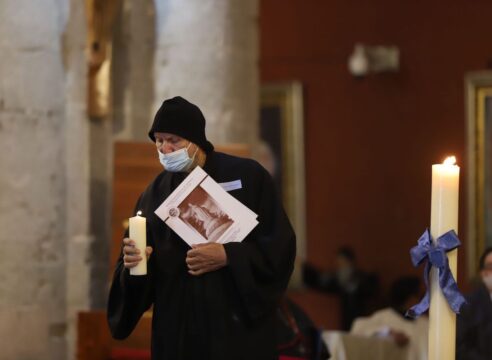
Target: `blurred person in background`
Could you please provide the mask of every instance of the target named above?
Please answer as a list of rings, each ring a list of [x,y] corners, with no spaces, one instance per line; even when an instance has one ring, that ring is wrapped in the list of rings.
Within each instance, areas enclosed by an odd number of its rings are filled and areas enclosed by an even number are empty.
[[[360,318],[355,320],[351,331],[352,334],[365,336],[385,338],[389,339],[395,342],[397,346],[407,348],[407,360],[423,360],[427,359],[428,347],[428,319],[425,315],[415,319],[405,317],[406,311],[412,306],[420,301],[422,292],[419,278],[414,276],[403,276],[394,281],[390,288],[389,297],[389,307],[376,311],[372,316]]]
[[[324,272],[307,263],[303,266],[303,280],[306,285],[324,292],[338,294],[340,298],[341,308],[341,328],[346,331],[350,330],[353,320],[360,316],[368,315],[374,307],[374,303],[379,291],[379,282],[378,277],[374,274],[366,272],[358,268],[354,251],[349,246],[342,246],[337,250],[336,265],[336,271]]]
[[[467,303],[463,307],[460,314],[457,317],[457,360],[488,360],[492,359],[492,247],[488,247],[484,252],[481,257],[479,262],[481,282],[473,292],[466,297]]]

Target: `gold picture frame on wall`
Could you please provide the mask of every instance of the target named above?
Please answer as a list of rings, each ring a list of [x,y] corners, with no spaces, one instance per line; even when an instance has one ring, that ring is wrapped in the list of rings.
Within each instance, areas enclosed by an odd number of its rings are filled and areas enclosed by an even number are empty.
[[[260,109],[260,137],[263,144],[267,146],[274,159],[275,165],[270,169],[281,194],[284,206],[296,233],[297,241],[297,263],[291,281],[291,287],[298,287],[302,285],[301,272],[301,264],[306,256],[306,224],[304,148],[304,131],[303,98],[302,86],[300,82],[263,84],[261,88]]]
[[[492,245],[492,71],[482,71],[467,74],[465,79],[466,95],[467,138],[466,147],[468,170],[467,200],[468,204],[467,223],[467,234],[468,274],[470,279],[477,275],[479,259],[485,248]]]

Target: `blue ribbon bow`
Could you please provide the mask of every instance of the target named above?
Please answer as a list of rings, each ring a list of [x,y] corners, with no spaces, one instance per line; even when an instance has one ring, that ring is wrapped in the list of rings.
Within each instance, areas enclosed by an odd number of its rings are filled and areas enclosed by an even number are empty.
[[[446,253],[459,247],[461,244],[454,230],[449,231],[438,238],[435,245],[433,245],[432,238],[428,228],[424,233],[418,241],[418,245],[412,248],[410,252],[412,263],[416,267],[426,260],[427,260],[424,272],[424,280],[427,288],[426,293],[421,302],[408,310],[406,315],[412,318],[418,317],[423,313],[428,310],[430,303],[429,280],[429,274],[432,266],[438,268],[439,278],[439,284],[444,296],[452,310],[458,315],[461,307],[466,301],[459,290],[456,282],[450,270],[448,260]]]

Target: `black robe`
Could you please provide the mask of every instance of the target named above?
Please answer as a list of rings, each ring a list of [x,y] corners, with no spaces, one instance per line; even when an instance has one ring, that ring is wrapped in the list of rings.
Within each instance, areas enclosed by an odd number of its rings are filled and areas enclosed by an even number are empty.
[[[188,174],[162,172],[141,195],[134,210],[141,210],[147,219],[147,242],[154,250],[148,262],[148,274],[144,276],[130,276],[128,270],[124,268],[121,255],[117,263],[108,301],[108,321],[113,338],[124,339],[131,333],[143,313],[153,305],[152,334],[152,360],[198,359],[203,360],[239,359],[270,360],[277,358],[275,326],[275,309],[286,287],[292,271],[295,255],[295,235],[278,197],[270,175],[254,160],[244,159],[212,151],[207,157],[204,169],[218,183],[241,180],[243,188],[230,191],[231,195],[258,214],[259,225],[240,243],[229,243],[224,245],[229,265],[221,269],[198,276],[189,275],[185,260],[186,254],[190,247],[156,216],[154,211]]]
[[[457,339],[456,343],[457,353],[456,359],[461,360],[488,360],[492,359],[492,301],[489,291],[482,283],[476,290],[466,297],[467,303],[462,307],[461,312],[457,317]]]

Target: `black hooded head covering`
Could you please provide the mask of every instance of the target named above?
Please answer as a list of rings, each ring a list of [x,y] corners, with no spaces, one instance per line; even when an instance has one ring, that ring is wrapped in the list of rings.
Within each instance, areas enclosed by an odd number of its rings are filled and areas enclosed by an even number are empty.
[[[206,138],[205,133],[205,119],[200,109],[195,105],[179,96],[165,100],[155,115],[153,124],[148,134],[151,140],[155,142],[154,132],[162,132],[177,135],[194,143],[207,153],[213,151],[214,147]]]

